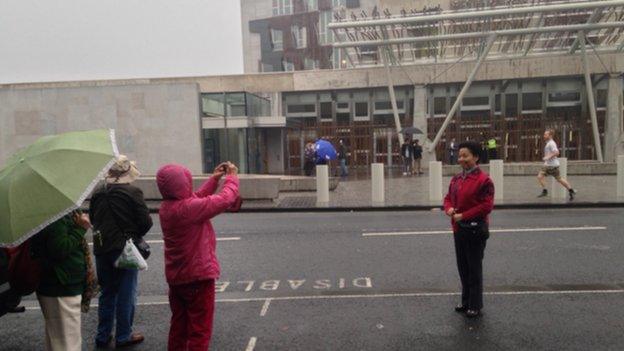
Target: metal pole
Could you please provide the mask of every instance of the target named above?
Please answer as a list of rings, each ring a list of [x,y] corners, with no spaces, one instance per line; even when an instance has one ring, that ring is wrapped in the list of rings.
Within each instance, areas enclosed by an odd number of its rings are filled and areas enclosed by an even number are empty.
[[[603,10],[603,8],[596,8],[586,23],[591,24],[597,22],[602,14]],[[577,37],[574,41],[569,51],[570,54],[574,54],[577,49],[578,49],[580,41],[580,37]]]
[[[601,164],[603,161],[603,157],[599,131],[598,126],[595,103],[592,84],[589,68],[589,65],[586,50],[586,45],[585,34],[583,31],[579,31],[578,35],[580,47],[582,54],[585,83],[588,100],[588,107],[590,112],[593,135],[597,159]]]
[[[434,151],[441,138],[460,105],[464,95],[465,95],[474,79],[482,63],[492,47],[497,37],[496,35],[491,35],[488,40],[484,49],[482,53],[480,54],[475,66],[469,76],[467,80],[462,88],[441,127],[429,148],[430,153]]]
[[[467,32],[455,34],[447,34],[430,36],[408,37],[389,39],[358,41],[334,43],[333,46],[337,48],[367,46],[397,45],[404,44],[426,42],[434,42],[455,40],[484,38],[494,34],[500,36],[511,36],[526,35],[535,33],[539,34],[560,32],[589,31],[603,29],[620,28],[624,27],[624,22],[605,22],[601,23],[553,26],[529,28],[522,28],[484,32]]]
[[[601,1],[568,3],[551,5],[516,7],[510,7],[499,9],[476,11],[448,12],[429,16],[425,15],[403,18],[404,17],[375,20],[363,20],[355,21],[335,22],[327,25],[331,29],[380,26],[387,25],[401,25],[432,22],[448,20],[456,20],[476,18],[480,19],[491,16],[506,16],[518,14],[523,14],[545,12],[553,12],[575,10],[580,10],[602,8],[615,7],[624,5],[624,1],[618,0],[616,1]]]
[[[390,70],[389,63],[390,58],[389,55],[389,48],[382,48],[383,53],[382,58],[385,67],[388,84],[388,88],[392,107],[393,111],[395,126],[397,131],[399,144],[403,146],[404,140],[403,136],[401,132],[401,124],[397,106],[395,93],[393,81]]]

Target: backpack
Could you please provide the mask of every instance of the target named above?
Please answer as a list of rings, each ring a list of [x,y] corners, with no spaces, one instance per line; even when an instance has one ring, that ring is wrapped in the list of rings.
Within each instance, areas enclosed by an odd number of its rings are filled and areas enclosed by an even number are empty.
[[[41,278],[42,266],[40,260],[33,255],[31,244],[32,239],[30,239],[15,248],[9,249],[10,257],[8,271],[8,279],[13,290],[22,296],[30,295],[38,288]]]
[[[21,301],[21,296],[14,290],[9,282],[9,271],[10,253],[9,249],[4,248],[0,248],[0,317],[11,312],[20,312],[24,310],[17,308]]]

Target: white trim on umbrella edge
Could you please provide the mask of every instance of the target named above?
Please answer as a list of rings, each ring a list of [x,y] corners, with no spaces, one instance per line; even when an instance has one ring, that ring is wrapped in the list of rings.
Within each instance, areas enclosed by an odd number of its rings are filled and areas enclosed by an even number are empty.
[[[12,247],[19,246],[27,240],[53,223],[80,207],[81,205],[91,193],[97,185],[105,176],[116,160],[119,155],[118,146],[117,148],[114,128],[110,130],[110,138],[113,150],[114,156],[98,174],[75,203],[71,206],[45,221],[22,236],[17,240],[11,243],[7,244],[0,243],[0,247]]]

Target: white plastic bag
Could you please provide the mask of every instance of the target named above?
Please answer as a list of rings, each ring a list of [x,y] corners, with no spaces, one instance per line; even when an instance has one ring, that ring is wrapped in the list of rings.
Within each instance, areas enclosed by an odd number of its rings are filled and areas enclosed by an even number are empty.
[[[115,268],[126,269],[146,270],[148,267],[146,260],[143,258],[131,239],[128,239],[121,254],[117,259],[114,264]]]

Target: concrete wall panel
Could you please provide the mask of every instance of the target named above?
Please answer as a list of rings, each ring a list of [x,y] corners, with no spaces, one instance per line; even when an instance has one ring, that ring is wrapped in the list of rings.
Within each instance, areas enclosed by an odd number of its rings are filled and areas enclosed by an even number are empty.
[[[119,147],[121,152],[136,160],[144,174],[154,174],[160,165],[169,162],[175,162],[187,165],[195,173],[201,173],[201,147],[199,127],[198,85],[191,84],[167,84],[71,87],[70,88],[0,89],[0,164],[4,163],[11,154],[42,136],[70,131],[104,128],[116,128]]]

